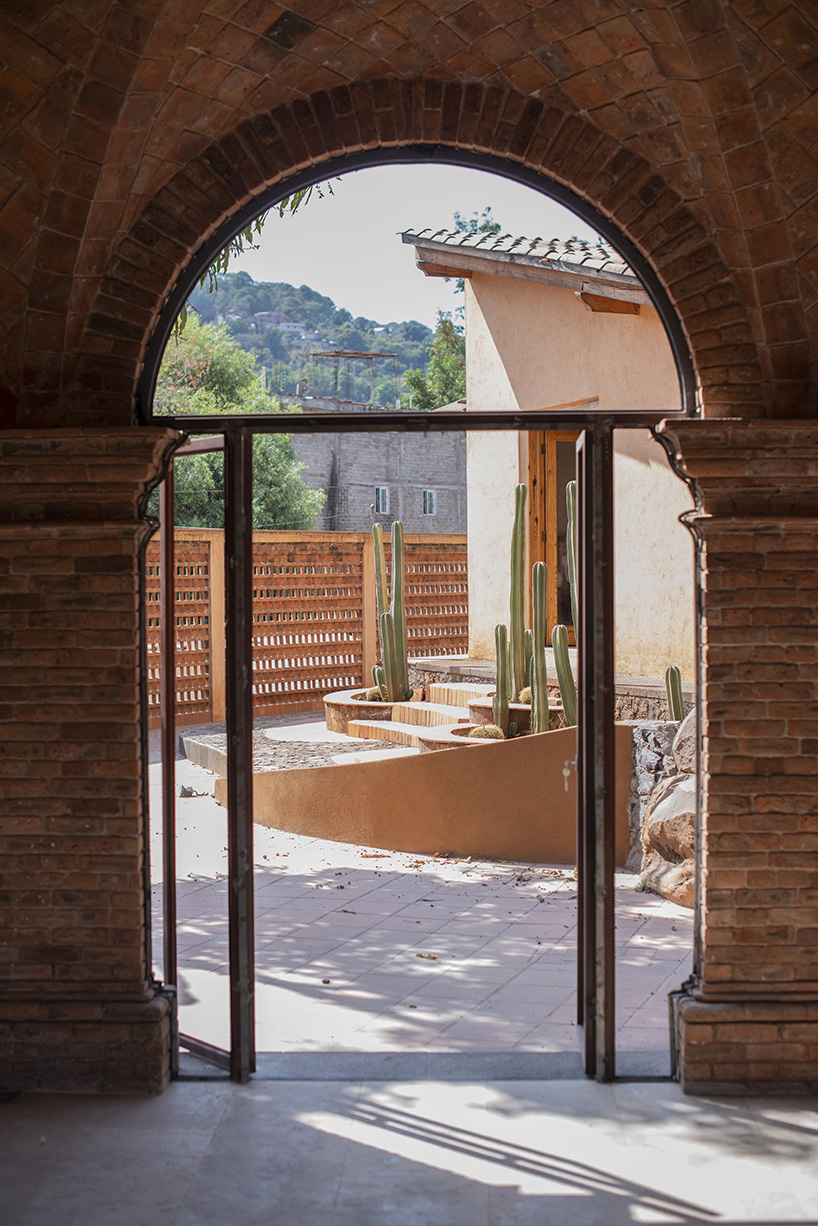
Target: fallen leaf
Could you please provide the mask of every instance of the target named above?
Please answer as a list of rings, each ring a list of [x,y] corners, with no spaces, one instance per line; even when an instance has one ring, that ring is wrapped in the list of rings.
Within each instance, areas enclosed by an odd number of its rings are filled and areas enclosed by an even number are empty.
[[[419,958],[423,958],[433,960],[437,960],[437,955],[430,953],[426,953],[418,952],[415,956]]]

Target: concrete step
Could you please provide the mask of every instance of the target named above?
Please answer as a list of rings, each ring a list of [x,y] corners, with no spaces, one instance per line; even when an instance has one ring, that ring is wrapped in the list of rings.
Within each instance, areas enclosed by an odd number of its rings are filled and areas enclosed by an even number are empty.
[[[436,702],[407,702],[394,704],[393,709],[393,720],[407,724],[427,727],[448,725],[469,721],[469,710],[463,706],[452,706]]]
[[[428,699],[430,704],[441,704],[452,706],[467,707],[470,699],[485,696],[495,688],[493,684],[459,683],[433,683],[428,686]]]
[[[415,748],[419,747],[418,736],[419,726],[395,721],[379,721],[358,720],[349,722],[348,735],[356,737]]]

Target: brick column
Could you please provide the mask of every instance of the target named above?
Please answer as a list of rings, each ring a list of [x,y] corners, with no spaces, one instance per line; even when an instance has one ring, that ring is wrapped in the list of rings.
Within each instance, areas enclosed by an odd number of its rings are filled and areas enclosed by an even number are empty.
[[[673,1000],[680,1077],[688,1093],[747,1087],[814,1088],[818,1083],[818,427],[806,421],[748,422],[720,420],[668,426],[664,430],[683,471],[692,479],[701,506],[692,521],[700,540],[702,580],[702,820],[699,853],[700,894],[699,939],[694,978]]]
[[[148,484],[158,475],[175,435],[162,429],[66,430],[10,431],[0,434],[0,577],[4,595],[0,612],[0,795],[0,1086],[15,1088],[159,1092],[167,1081],[170,1025],[168,1002],[151,978],[147,944],[146,801],[143,791],[140,553],[149,529],[139,510]]]

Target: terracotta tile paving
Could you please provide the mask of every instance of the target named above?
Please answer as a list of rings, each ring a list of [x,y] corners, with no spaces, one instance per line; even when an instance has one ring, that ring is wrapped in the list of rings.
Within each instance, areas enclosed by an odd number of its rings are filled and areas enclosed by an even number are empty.
[[[570,869],[390,853],[290,835],[256,826],[257,1045],[260,1052],[337,1051],[347,1052],[468,1051],[577,1052],[575,1020],[576,882]],[[228,1041],[228,1011],[225,813],[207,796],[177,800],[180,1023],[182,1031],[223,1047]],[[643,1054],[654,1063],[668,1059],[667,993],[686,979],[691,967],[692,913],[635,889],[639,877],[617,873],[617,1051]],[[153,823],[154,947],[161,959],[161,853],[158,819]],[[186,761],[179,761],[177,781],[209,794],[213,777]],[[151,766],[152,814],[160,816],[159,766]]]

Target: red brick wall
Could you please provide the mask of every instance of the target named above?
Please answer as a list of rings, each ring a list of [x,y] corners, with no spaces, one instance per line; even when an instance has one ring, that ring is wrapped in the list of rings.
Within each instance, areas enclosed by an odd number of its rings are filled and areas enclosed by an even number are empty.
[[[145,824],[140,726],[140,557],[149,526],[137,518],[138,501],[159,468],[172,435],[162,430],[99,432],[63,430],[45,436],[17,430],[0,435],[0,574],[4,594],[0,614],[0,795],[0,912],[3,934],[0,944],[0,1086],[161,1090],[168,1076],[168,1004],[152,984],[146,954]]]
[[[818,599],[818,426],[799,422],[697,424],[667,429],[701,504],[692,522],[701,541],[704,691],[701,705],[705,791],[701,848],[701,950],[694,983],[675,1003],[682,1073],[687,1089],[735,1084],[818,1085],[818,818],[815,811],[818,770],[818,651],[815,622]]]

